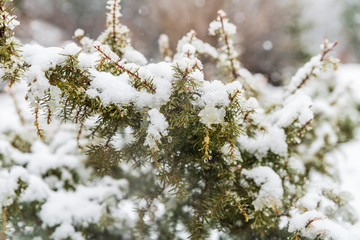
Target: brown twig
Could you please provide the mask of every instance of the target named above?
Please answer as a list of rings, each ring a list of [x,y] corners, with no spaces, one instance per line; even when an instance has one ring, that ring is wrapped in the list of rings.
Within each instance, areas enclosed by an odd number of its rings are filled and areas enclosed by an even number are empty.
[[[117,124],[114,129],[111,134],[111,135],[107,140],[105,144],[105,147],[108,148],[113,137],[116,133],[118,129],[119,126]]]
[[[157,161],[156,154],[155,150],[153,153],[153,159],[155,163],[158,168],[161,168],[161,164]]]
[[[215,204],[215,205],[212,210],[210,214],[210,216],[212,216],[215,210],[220,204],[221,202],[224,198],[225,197],[230,194],[227,192],[225,192],[225,193],[221,195],[221,196]]]
[[[204,139],[205,145],[205,149],[204,158],[207,159],[211,156],[208,154],[209,143],[210,139],[209,134],[209,129],[210,128],[206,127],[206,135]]]
[[[37,135],[43,140],[44,140],[44,135],[42,134],[42,130],[40,128],[38,120],[39,118],[39,107],[36,107],[35,110],[35,117],[34,126],[35,126],[37,131]]]
[[[47,124],[50,124],[51,120],[52,113],[49,107],[48,109],[47,122]]]
[[[235,98],[236,98],[237,94],[241,93],[241,91],[239,90],[237,90],[234,95],[234,96],[230,98],[230,100],[232,103]]]
[[[6,226],[7,222],[7,212],[8,208],[6,206],[3,211],[3,215],[2,228],[3,233],[5,233],[7,230]]]
[[[297,88],[292,91],[291,94],[294,94],[298,89],[302,88],[302,87],[314,74],[315,67],[312,67],[311,70],[305,77],[302,81],[297,87]],[[331,47],[327,48],[326,43],[326,37],[324,40],[324,46],[325,48],[323,52],[322,53],[320,60],[322,62],[326,60],[325,58],[328,53],[334,49],[334,48],[338,43],[336,40]]]
[[[322,54],[320,61],[324,61],[325,60],[325,56],[331,51],[338,45],[338,43],[336,40],[331,47],[327,48],[325,48],[325,49]],[[326,47],[326,44],[327,39],[325,37],[324,39],[324,47]]]
[[[306,224],[305,229],[309,227],[313,227],[312,226],[311,224],[316,221],[321,219],[317,217],[314,218],[309,220],[308,220]]]
[[[312,123],[313,119],[311,119],[307,121],[299,130],[299,132],[302,132],[307,126],[311,126],[312,128]]]
[[[195,36],[196,36],[196,32],[195,31],[191,31],[191,35],[189,40],[189,44],[192,44],[192,42]]]
[[[10,88],[9,91],[8,91],[10,95],[13,100],[17,114],[19,118],[22,125],[25,125],[25,118],[23,116],[20,108],[16,98],[12,90]]]
[[[240,204],[241,203],[237,203],[238,208],[240,209],[245,218],[245,222],[248,222],[248,217],[245,211]]]
[[[10,81],[8,86],[9,86],[10,89],[15,82],[16,80],[16,78],[18,75],[17,74],[18,70],[16,69],[14,72],[14,74],[11,80]],[[12,55],[15,55],[13,54],[15,53],[11,52]]]
[[[232,72],[234,79],[238,78],[240,75],[237,71],[234,64],[234,60],[232,56],[231,58],[231,51],[228,36],[225,30],[224,22],[224,18],[221,14],[217,15],[219,16],[222,28],[223,33],[224,35],[224,39],[227,50],[227,55],[228,55],[232,70]]]
[[[313,77],[313,73],[315,69],[315,67],[312,67],[311,71],[306,76],[302,81],[297,87],[297,88],[292,91],[291,94],[294,94],[298,89],[302,88],[303,85],[309,80],[312,75]]]

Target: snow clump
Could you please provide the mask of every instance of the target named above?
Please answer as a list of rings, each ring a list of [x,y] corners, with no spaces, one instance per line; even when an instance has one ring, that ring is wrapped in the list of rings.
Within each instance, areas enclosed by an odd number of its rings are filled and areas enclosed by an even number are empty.
[[[276,207],[281,207],[282,201],[284,191],[282,186],[282,182],[278,174],[277,174],[269,167],[264,166],[260,166],[254,168],[250,170],[243,170],[242,173],[248,178],[253,179],[256,185],[260,187],[260,190],[256,198],[253,202],[256,211],[259,211],[267,207],[271,208]]]

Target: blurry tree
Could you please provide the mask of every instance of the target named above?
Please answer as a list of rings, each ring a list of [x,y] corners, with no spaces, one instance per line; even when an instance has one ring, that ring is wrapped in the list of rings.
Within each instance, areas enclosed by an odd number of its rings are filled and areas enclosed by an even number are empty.
[[[352,46],[349,46],[353,51],[355,54],[357,59],[359,59],[360,57],[360,47],[359,49],[360,43],[360,1],[356,0],[348,0],[344,2],[343,21],[345,26],[346,36],[350,39],[348,39],[351,45]]]
[[[93,34],[99,34],[104,26],[105,17],[103,11],[101,11],[105,6],[105,1],[83,0],[77,0],[73,1],[67,0],[25,0],[20,0],[15,2],[16,12],[22,24],[19,28],[17,34],[23,39],[29,41],[34,40],[45,45],[59,45],[61,42],[71,38],[76,27],[79,26]]]
[[[208,36],[206,25],[215,15],[218,9],[223,9],[229,13],[230,19],[233,19],[238,29],[238,34],[235,38],[235,43],[237,47],[242,49],[241,58],[248,69],[253,72],[262,73],[269,77],[274,82],[279,82],[282,74],[274,70],[284,69],[289,66],[296,67],[310,57],[305,48],[301,43],[301,33],[308,27],[300,22],[302,7],[298,0],[284,1],[271,1],[257,0],[253,1],[237,0],[226,0],[222,1],[212,0],[189,0],[176,2],[164,0],[148,0],[148,5],[140,6],[140,13],[142,13],[141,9],[145,9],[146,15],[152,27],[142,24],[135,26],[139,33],[144,34],[145,39],[151,39],[155,44],[160,33],[167,33],[170,37],[170,42],[173,49],[176,47],[175,44],[180,37],[188,32],[189,29],[195,29],[199,38],[214,43],[214,38]],[[149,53],[149,47],[145,55],[153,56],[157,53],[155,47],[152,53]],[[139,49],[145,49],[142,45]]]
[[[198,37],[214,44],[215,39],[208,36],[207,25],[216,15],[217,9],[223,9],[229,13],[229,18],[234,21],[238,29],[238,34],[235,38],[235,43],[237,47],[242,49],[241,58],[248,69],[253,72],[263,73],[275,83],[281,79],[282,70],[291,66],[296,68],[302,62],[309,57],[301,43],[301,34],[306,28],[301,23],[301,6],[297,0],[283,1],[272,1],[256,0],[252,1],[238,0],[189,0],[179,1],[157,0],[140,0],[136,1],[123,1],[123,21],[132,31],[134,46],[141,51],[150,59],[159,60],[157,43],[159,34],[164,33],[170,35],[170,46],[174,50],[178,39],[192,29],[196,30]],[[84,0],[76,0],[72,1],[64,0],[29,0],[25,1],[21,0],[16,3],[22,11],[18,15],[23,22],[32,24],[32,28],[24,25],[19,35],[28,39],[36,35],[25,31],[34,31],[34,25],[39,25],[39,19],[51,23],[65,31],[64,35],[59,37],[57,42],[70,38],[77,27],[81,27],[92,36],[98,35],[102,28],[105,16],[102,10],[106,1]],[[45,41],[49,36],[41,33]],[[41,43],[47,45],[40,39],[35,39]],[[36,28],[42,30],[44,25]],[[37,22],[30,21],[38,18]]]
[[[301,35],[309,26],[301,22],[302,12],[303,8],[299,1],[294,0],[288,1],[268,1],[260,0],[254,1],[236,0],[226,9],[233,17],[236,23],[240,33],[243,50],[241,58],[246,67],[253,72],[262,73],[270,78],[273,83],[278,83],[282,79],[280,70],[287,68],[292,71],[309,57],[305,47],[301,41]]]

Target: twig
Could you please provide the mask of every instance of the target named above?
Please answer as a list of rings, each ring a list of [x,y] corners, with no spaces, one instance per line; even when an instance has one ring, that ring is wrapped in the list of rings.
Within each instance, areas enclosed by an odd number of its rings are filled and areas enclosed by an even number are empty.
[[[42,130],[40,128],[38,120],[39,116],[39,107],[36,107],[35,110],[35,117],[34,126],[35,126],[37,131],[37,135],[42,139],[40,140],[44,140],[45,136],[42,134]]]
[[[22,125],[25,125],[25,120],[23,116],[20,108],[17,101],[15,96],[12,90],[10,89],[9,88],[9,93],[11,97],[13,100],[17,114],[19,118]]]
[[[113,46],[116,41],[116,8],[117,0],[114,0],[113,7],[113,17],[112,15],[113,19],[112,18],[113,22],[112,27],[113,29]],[[113,47],[114,49],[114,46]]]
[[[212,210],[210,214],[210,216],[212,216],[215,210],[220,204],[221,202],[224,198],[225,197],[230,194],[227,192],[225,192],[225,193],[221,195],[221,196],[215,204],[215,205]]]
[[[240,75],[237,71],[234,64],[234,60],[232,56],[231,58],[231,53],[230,46],[227,33],[226,34],[224,23],[224,19],[223,15],[219,14],[220,19],[223,33],[224,35],[224,39],[227,50],[227,55],[228,55],[232,70],[232,72],[234,79],[235,79],[241,76]]]
[[[204,139],[205,145],[205,150],[204,159],[208,159],[210,157],[208,153],[209,142],[210,140],[209,133],[209,129],[210,128],[206,127],[206,135]]]
[[[248,222],[248,217],[245,211],[240,204],[241,203],[237,203],[238,208],[240,209],[245,218],[245,222]]]
[[[338,43],[336,40],[331,47],[325,49],[322,54],[320,61],[324,61],[325,60],[325,56],[331,51],[338,45]],[[327,39],[325,37],[324,39],[324,45],[326,48],[326,43]]]

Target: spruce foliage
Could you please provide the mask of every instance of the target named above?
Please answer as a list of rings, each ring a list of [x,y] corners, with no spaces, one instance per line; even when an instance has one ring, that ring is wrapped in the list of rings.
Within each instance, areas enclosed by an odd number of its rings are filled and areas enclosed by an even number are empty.
[[[76,166],[60,164],[41,173],[42,178],[57,179],[64,186],[49,186],[49,198],[37,199],[21,197],[26,190],[34,188],[29,179],[23,179],[19,173],[28,169],[28,163],[22,165],[10,156],[0,157],[3,167],[6,161],[10,162],[7,174],[18,180],[7,201],[1,201],[3,229],[5,235],[21,239],[30,235],[16,223],[19,219],[32,229],[32,237],[59,239],[204,239],[217,232],[219,239],[241,239],[328,238],[320,229],[310,227],[312,222],[319,220],[337,222],[336,211],[341,210],[352,221],[345,199],[333,189],[321,188],[319,197],[336,203],[331,211],[323,213],[320,204],[310,208],[301,201],[313,187],[309,184],[313,174],[326,175],[330,167],[325,156],[341,143],[351,140],[358,123],[353,118],[358,116],[355,100],[350,95],[346,110],[340,116],[327,115],[316,105],[318,98],[338,111],[344,106],[335,100],[337,83],[334,77],[314,79],[337,68],[337,60],[328,54],[337,45],[324,40],[321,52],[295,74],[285,88],[275,88],[266,84],[262,76],[252,74],[241,66],[232,38],[236,30],[223,11],[219,11],[216,19],[210,24],[209,33],[219,38],[219,49],[196,38],[196,33],[192,31],[179,41],[176,54],[172,58],[168,55],[165,62],[148,64],[145,58],[131,47],[128,29],[120,23],[120,0],[108,0],[107,27],[96,41],[86,37],[82,30],[77,30],[75,36],[82,47],[72,44],[54,49],[27,45],[19,52],[20,43],[13,36],[14,17],[9,16],[7,1],[1,0],[1,67],[2,79],[12,85],[15,80],[22,79],[28,84],[27,101],[31,104],[35,116],[34,125],[45,146],[53,146],[54,136],[42,130],[41,117],[49,124],[56,119],[77,125],[75,136],[78,148],[70,154],[87,159]],[[52,198],[63,196],[101,206],[101,216],[97,220],[77,218],[62,222],[47,216],[46,209],[51,209]],[[199,58],[210,55],[216,63],[217,75],[222,81],[205,81],[203,67]],[[136,199],[139,203],[135,224],[131,226],[132,217],[121,219],[117,212],[121,205]],[[30,143],[18,134],[13,140],[12,151],[28,152],[33,150]],[[101,197],[88,193],[77,196],[78,192],[102,188],[117,191]],[[308,213],[304,227],[296,218]],[[311,84],[320,87],[315,90],[305,88]],[[161,215],[156,212],[161,205],[165,210]],[[18,170],[11,168],[11,163],[20,165]],[[87,174],[89,164],[95,171]],[[77,167],[87,170],[77,172]],[[279,98],[273,97],[275,91]]]

